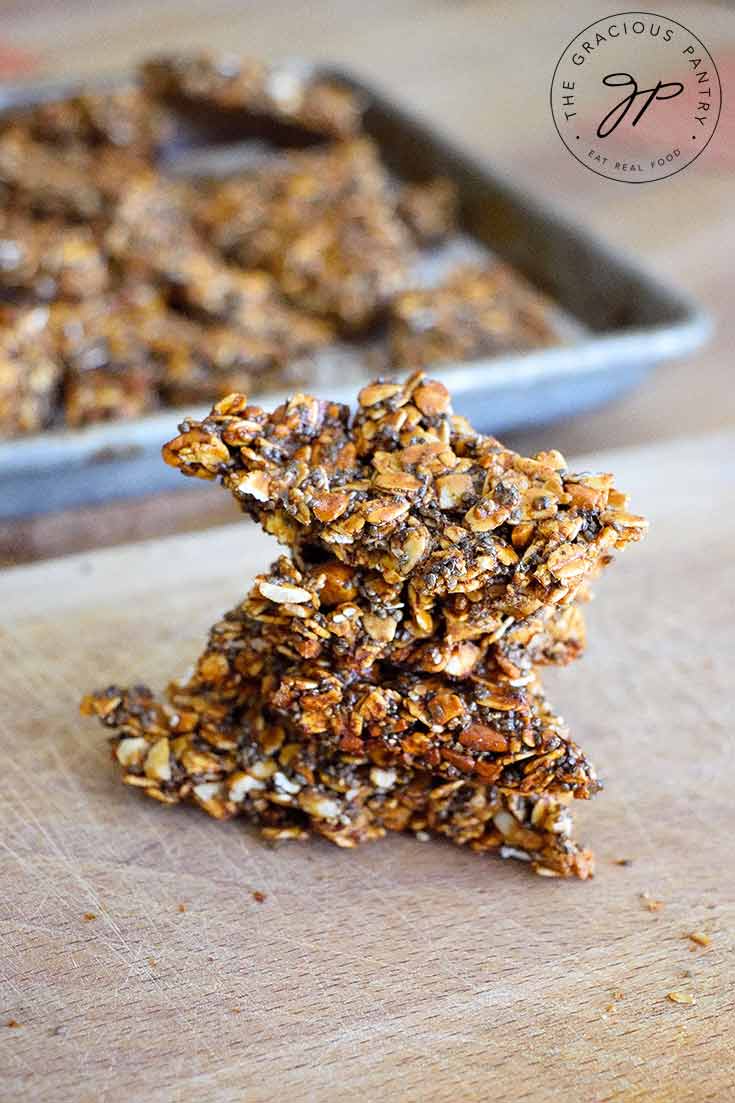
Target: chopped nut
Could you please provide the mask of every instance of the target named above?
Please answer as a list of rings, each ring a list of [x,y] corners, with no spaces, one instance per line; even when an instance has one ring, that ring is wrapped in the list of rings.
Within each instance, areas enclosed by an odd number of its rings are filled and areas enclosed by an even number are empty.
[[[373,767],[370,771],[370,782],[379,790],[386,790],[391,788],[395,785],[397,778],[397,772],[393,769],[381,769],[377,767]]]
[[[448,510],[461,508],[466,498],[472,493],[473,487],[472,477],[468,474],[450,474],[438,479],[436,485],[439,495],[439,504],[441,509]]]
[[[302,809],[318,819],[333,819],[340,815],[341,805],[338,801],[324,797],[315,792],[304,792],[299,795],[298,801]]]
[[[375,641],[388,642],[394,639],[396,631],[397,624],[396,620],[390,617],[382,618],[370,613],[365,613],[362,618],[363,626],[370,637]]]
[[[691,1006],[696,1002],[694,997],[692,994],[675,991],[672,991],[667,994],[666,998],[670,1001],[679,1004]]]
[[[358,395],[361,406],[370,407],[392,398],[400,393],[401,389],[400,385],[392,383],[380,383],[378,382],[363,388]]]
[[[276,584],[264,581],[259,584],[259,590],[262,595],[269,600],[279,604],[287,603],[294,604],[298,604],[309,601],[310,595],[308,591],[302,588],[285,584]]]
[[[501,733],[481,723],[472,723],[460,736],[460,743],[465,747],[477,751],[490,751],[503,753],[508,751],[508,738]]]
[[[241,494],[248,494],[255,498],[258,502],[267,502],[269,499],[269,479],[264,471],[255,470],[245,474],[238,482],[237,487],[237,491]]]
[[[694,943],[702,947],[706,947],[710,945],[711,939],[708,935],[700,931],[692,931],[684,936]]]
[[[413,392],[412,397],[414,403],[423,414],[430,417],[445,414],[450,406],[450,396],[445,386],[437,381],[428,381],[420,384]]]
[[[151,747],[145,760],[144,769],[147,778],[157,781],[167,782],[171,780],[170,749],[168,738],[164,737],[155,742]]]
[[[130,737],[121,739],[116,748],[115,752],[118,762],[123,766],[128,767],[139,764],[145,759],[148,749],[148,743],[143,737]]]

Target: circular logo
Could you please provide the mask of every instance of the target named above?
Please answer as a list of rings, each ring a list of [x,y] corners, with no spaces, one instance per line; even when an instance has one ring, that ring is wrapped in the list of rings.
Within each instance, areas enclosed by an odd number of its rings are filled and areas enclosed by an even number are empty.
[[[598,20],[576,35],[564,51],[555,68],[551,88],[551,108],[557,130],[566,147],[579,162],[597,174],[627,183],[644,183],[662,179],[684,169],[702,153],[716,129],[721,107],[721,86],[714,60],[699,38],[681,24],[669,18],[647,12],[626,12]]]

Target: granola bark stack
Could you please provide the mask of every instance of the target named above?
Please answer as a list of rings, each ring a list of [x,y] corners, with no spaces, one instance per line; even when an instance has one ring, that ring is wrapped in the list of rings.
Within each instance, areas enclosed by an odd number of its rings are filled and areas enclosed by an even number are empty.
[[[610,562],[614,551],[643,536],[647,522],[632,513],[609,475],[571,474],[557,451],[524,459],[452,414],[447,389],[418,372],[403,383],[377,381],[362,390],[354,418],[347,407],[298,395],[269,415],[237,394],[218,403],[204,422],[183,422],[180,435],[164,446],[164,459],[187,475],[220,480],[245,510],[290,549],[256,580],[245,600],[212,628],[207,646],[188,682],[171,684],[163,705],[144,687],[106,689],[85,699],[83,709],[114,730],[114,751],[125,781],[165,804],[191,799],[218,819],[243,814],[273,840],[317,833],[345,847],[397,830],[434,833],[482,851],[526,859],[541,874],[590,876],[593,856],[573,840],[569,802],[594,795],[600,786],[594,769],[545,698],[538,672],[543,665],[568,663],[584,650],[583,604],[590,580]]]

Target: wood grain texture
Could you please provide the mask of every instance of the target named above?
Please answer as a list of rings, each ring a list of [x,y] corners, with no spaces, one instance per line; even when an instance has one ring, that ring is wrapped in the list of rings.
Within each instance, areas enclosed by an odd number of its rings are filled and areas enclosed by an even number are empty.
[[[89,687],[144,677],[157,687],[191,663],[213,618],[237,599],[274,547],[256,528],[243,525],[4,572],[0,579],[0,680],[3,768],[0,778],[2,964],[0,1042],[2,1098],[38,1103],[321,1100],[542,1101],[727,1101],[735,1098],[733,1035],[735,1024],[732,736],[733,434],[597,458],[587,465],[613,469],[654,521],[649,541],[621,556],[590,610],[592,643],[586,660],[549,678],[554,698],[607,780],[607,791],[579,810],[580,833],[598,852],[599,874],[591,884],[561,883],[532,877],[523,866],[398,836],[347,853],[320,841],[269,849],[242,823],[218,824],[194,809],[161,807],[118,784],[101,730],[76,715],[78,697]],[[695,929],[711,935],[710,947],[692,949],[685,935]],[[667,1002],[670,990],[694,994],[693,1007]],[[654,914],[642,906],[641,892],[665,902]]]

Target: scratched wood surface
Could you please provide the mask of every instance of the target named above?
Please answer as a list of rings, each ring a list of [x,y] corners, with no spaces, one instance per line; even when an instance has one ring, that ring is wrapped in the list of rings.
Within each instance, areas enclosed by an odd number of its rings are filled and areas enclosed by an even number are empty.
[[[143,677],[160,686],[194,659],[208,623],[237,598],[272,550],[268,540],[247,524],[5,572],[0,579],[0,683],[3,768],[0,777],[2,963],[0,1050],[2,1099],[44,1101],[173,1101],[434,1100],[725,1101],[735,1099],[733,1040],[735,1021],[732,735],[733,456],[735,435],[598,457],[591,465],[613,469],[654,521],[649,541],[621,557],[591,609],[592,645],[584,662],[549,679],[562,710],[607,780],[607,791],[580,811],[580,833],[598,852],[599,874],[591,884],[563,883],[532,877],[522,865],[472,855],[446,844],[394,837],[349,853],[319,841],[270,849],[240,823],[218,824],[194,809],[162,807],[117,784],[101,730],[76,716],[77,698],[90,686]],[[685,936],[693,930],[710,935],[709,947],[695,947]],[[672,990],[695,996],[691,1007],[666,1000]],[[642,892],[664,903],[655,913],[643,906]]]

